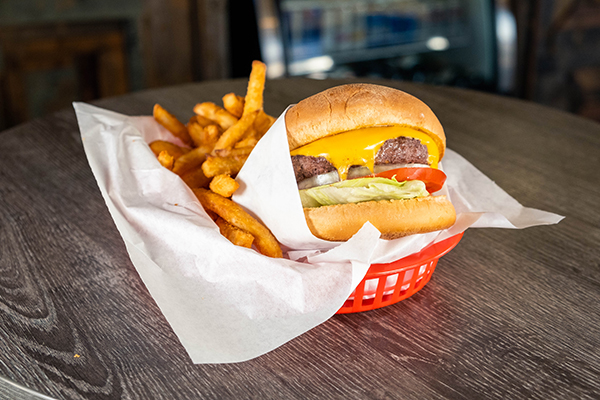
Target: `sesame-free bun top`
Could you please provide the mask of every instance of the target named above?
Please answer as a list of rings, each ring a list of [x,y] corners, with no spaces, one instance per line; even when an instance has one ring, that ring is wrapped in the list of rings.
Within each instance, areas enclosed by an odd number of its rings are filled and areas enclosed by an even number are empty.
[[[443,156],[446,145],[445,135],[439,120],[427,105],[415,97],[399,90],[374,84],[347,84],[328,89],[305,99],[290,108],[287,112],[285,117],[290,151],[321,138],[356,129],[378,126],[399,126],[408,127],[425,133],[432,137],[439,149],[440,160]]]

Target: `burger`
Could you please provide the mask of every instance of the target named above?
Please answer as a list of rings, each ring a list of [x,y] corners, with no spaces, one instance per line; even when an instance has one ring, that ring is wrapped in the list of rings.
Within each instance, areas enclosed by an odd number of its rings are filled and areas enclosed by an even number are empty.
[[[446,196],[433,194],[440,191],[447,176],[437,168],[446,148],[446,138],[440,122],[428,106],[418,99],[404,92],[384,86],[369,84],[349,84],[331,88],[301,101],[287,111],[285,119],[292,163],[308,227],[314,235],[325,240],[338,241],[348,240],[368,221],[380,231],[383,239],[393,239],[414,234],[430,232],[447,228],[454,224],[456,217],[454,208]]]

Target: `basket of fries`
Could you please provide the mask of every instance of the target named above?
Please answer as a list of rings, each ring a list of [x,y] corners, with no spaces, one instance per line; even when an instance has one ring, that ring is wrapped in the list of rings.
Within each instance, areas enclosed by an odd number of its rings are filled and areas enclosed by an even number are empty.
[[[281,257],[282,253],[279,245],[269,230],[230,199],[239,186],[234,177],[240,170],[254,147],[276,120],[263,110],[263,95],[266,73],[266,64],[254,60],[245,98],[230,92],[222,97],[223,106],[210,102],[200,102],[193,107],[194,114],[185,125],[159,104],[154,105],[153,114],[155,120],[173,134],[183,145],[178,145],[170,141],[156,140],[149,144],[161,165],[178,175],[194,192],[205,209],[213,219],[224,236],[236,245],[250,248],[254,246],[262,254],[272,257]]]
[[[209,102],[198,103],[193,108],[194,114],[185,126],[159,104],[154,105],[153,117],[184,144],[180,146],[172,142],[158,140],[150,143],[150,147],[162,165],[176,174],[190,187],[204,208],[218,226],[221,233],[235,245],[252,248],[267,256],[281,258],[282,252],[277,241],[268,228],[251,216],[230,198],[239,187],[235,178],[257,143],[275,122],[275,118],[265,113],[263,109],[263,94],[267,67],[262,62],[254,61],[249,79],[247,92],[245,98],[229,92],[222,99],[222,106]],[[338,313],[360,312],[375,309],[401,301],[420,290],[429,280],[440,257],[452,249],[461,238],[462,233],[439,243],[433,244],[415,254],[387,264],[373,264],[365,277],[345,303]]]

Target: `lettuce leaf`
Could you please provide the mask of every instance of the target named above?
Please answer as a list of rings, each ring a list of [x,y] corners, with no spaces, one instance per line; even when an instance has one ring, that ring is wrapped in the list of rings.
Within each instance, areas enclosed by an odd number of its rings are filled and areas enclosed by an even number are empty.
[[[426,189],[424,182],[415,180],[399,182],[393,179],[374,177],[376,178],[360,178],[347,180],[328,185],[320,186],[302,190],[299,191],[303,207],[308,208],[330,205],[382,200],[402,200],[428,196],[429,194]]]

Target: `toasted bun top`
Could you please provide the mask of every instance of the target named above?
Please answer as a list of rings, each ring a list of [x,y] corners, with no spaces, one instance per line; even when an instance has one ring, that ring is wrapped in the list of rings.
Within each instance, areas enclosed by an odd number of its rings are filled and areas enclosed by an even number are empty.
[[[403,126],[424,132],[430,136],[438,146],[441,160],[446,146],[446,138],[442,127],[438,119],[427,105],[415,97],[399,90],[383,86],[371,84],[348,84],[331,88],[307,98],[290,108],[287,112],[285,118],[287,129],[290,151],[321,138],[343,132],[367,127],[393,125]]]

